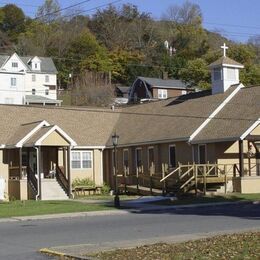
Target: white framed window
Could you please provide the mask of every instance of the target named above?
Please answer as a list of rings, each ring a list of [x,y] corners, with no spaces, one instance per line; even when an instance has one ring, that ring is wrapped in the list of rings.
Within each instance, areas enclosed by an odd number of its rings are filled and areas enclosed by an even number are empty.
[[[136,148],[135,153],[135,163],[137,172],[140,173],[142,172],[142,148]]]
[[[80,169],[81,167],[81,153],[79,152],[72,152],[72,154],[71,165],[73,169]]]
[[[92,151],[72,151],[71,154],[71,165],[72,169],[83,169],[92,168]]]
[[[11,87],[16,87],[17,85],[17,79],[15,78],[11,78]]]
[[[36,75],[34,73],[32,76],[32,82],[35,82],[36,80]]]
[[[182,92],[182,95],[186,95],[187,93],[187,91],[186,90],[182,90],[181,94]]]
[[[88,151],[84,151],[81,153],[82,157],[82,168],[92,168],[92,152]]]
[[[46,96],[49,95],[49,89],[45,89],[45,94]]]
[[[176,146],[174,145],[169,145],[169,167],[172,168],[176,168],[177,164],[176,157]]]
[[[129,174],[129,151],[128,149],[124,149],[123,152],[123,164],[124,172],[128,174]]]
[[[32,95],[36,95],[36,89],[32,89]]]
[[[158,98],[161,99],[166,99],[168,97],[167,93],[167,89],[158,89]]]
[[[13,104],[14,103],[14,99],[12,98],[5,98],[5,104]]]
[[[49,81],[49,75],[45,75],[45,82],[48,83]]]
[[[38,68],[38,64],[36,62],[34,65],[35,70],[36,69]]]
[[[148,160],[148,170],[150,171],[153,166],[154,168],[154,148],[153,146],[149,146],[147,152],[148,152],[147,154],[148,158],[147,162]]]
[[[18,62],[12,62],[12,68],[18,68]]]

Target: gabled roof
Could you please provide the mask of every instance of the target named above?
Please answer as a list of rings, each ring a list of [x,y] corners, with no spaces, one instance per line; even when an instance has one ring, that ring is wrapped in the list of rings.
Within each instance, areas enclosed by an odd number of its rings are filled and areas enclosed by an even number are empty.
[[[215,67],[222,66],[220,65],[225,66],[225,65],[228,66],[233,66],[241,68],[243,68],[245,67],[241,64],[228,57],[224,56],[222,56],[222,57],[218,59],[218,60],[214,62],[209,65],[210,68]]]
[[[166,80],[157,78],[143,77],[138,77],[138,79],[139,79],[146,82],[147,83],[153,88],[154,87],[162,87],[175,89],[187,89],[188,85],[181,81],[182,80],[168,79]]]
[[[41,70],[39,71],[35,71],[35,72],[52,73],[57,73],[57,70],[53,61],[52,58],[48,57],[38,57],[41,61]],[[24,64],[28,70],[34,72],[29,64],[32,58],[36,57],[34,56],[24,56],[26,57],[20,56],[18,55],[21,60]],[[4,55],[0,55],[0,67],[12,56]]]
[[[193,139],[192,143],[209,142],[213,142],[227,140],[239,140],[243,133],[260,118],[260,86],[256,86],[252,87],[246,87],[241,89],[234,97],[220,112],[213,121],[212,119],[209,124]]]

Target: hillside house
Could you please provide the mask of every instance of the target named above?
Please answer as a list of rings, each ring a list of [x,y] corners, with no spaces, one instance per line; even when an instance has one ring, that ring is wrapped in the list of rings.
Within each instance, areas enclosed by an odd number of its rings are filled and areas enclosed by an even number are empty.
[[[26,57],[18,56],[15,52],[12,56],[0,55],[0,79],[1,83],[0,88],[1,93],[0,98],[0,104],[13,104],[22,105],[26,104],[47,105],[60,105],[61,101],[57,99],[57,70],[51,58],[45,57]]]
[[[180,80],[166,79],[168,80],[156,78],[141,77],[137,77],[130,89],[129,94],[129,102],[139,102],[143,100],[152,100],[165,99],[182,95],[192,92],[194,92],[194,89],[187,87],[189,86]]]

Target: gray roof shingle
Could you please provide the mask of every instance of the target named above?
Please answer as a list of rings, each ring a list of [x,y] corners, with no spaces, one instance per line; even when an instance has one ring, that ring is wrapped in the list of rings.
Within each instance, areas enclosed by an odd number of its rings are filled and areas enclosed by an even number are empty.
[[[166,80],[157,78],[141,77],[139,77],[137,78],[148,83],[152,88],[155,87],[160,87],[181,89],[185,89],[189,86],[180,80],[170,79]]]

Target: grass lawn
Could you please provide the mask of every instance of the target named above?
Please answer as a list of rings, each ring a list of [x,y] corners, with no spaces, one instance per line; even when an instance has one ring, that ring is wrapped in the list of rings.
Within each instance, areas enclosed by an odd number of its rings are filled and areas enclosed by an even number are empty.
[[[193,196],[185,197],[174,200],[173,198],[169,198],[168,200],[157,201],[153,202],[149,202],[150,204],[163,205],[184,205],[193,204],[204,203],[225,202],[248,201],[260,201],[260,193],[258,194],[245,194],[234,193],[225,195],[203,196],[197,197]]]
[[[94,211],[113,209],[113,208],[106,206],[102,205],[88,204],[79,202],[71,201],[39,201],[29,200],[27,201],[20,201],[6,202],[0,203],[0,218],[14,217],[19,216],[25,216],[42,215],[46,214],[65,213],[77,212]]]
[[[130,249],[121,249],[113,251],[103,252],[95,255],[96,259],[109,260],[130,259],[140,260],[157,259],[166,260],[201,259],[208,260],[223,259],[227,260],[232,259],[251,259],[249,260],[259,259],[260,253],[260,232],[252,232],[248,233],[218,236],[211,238],[203,239],[192,241],[176,244],[169,244],[163,243],[138,247]]]

